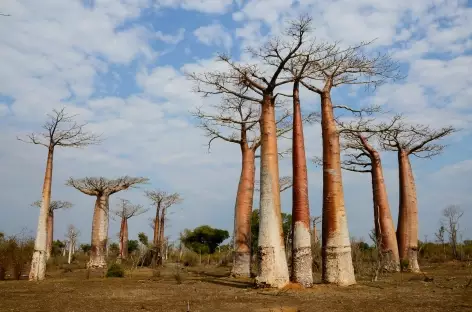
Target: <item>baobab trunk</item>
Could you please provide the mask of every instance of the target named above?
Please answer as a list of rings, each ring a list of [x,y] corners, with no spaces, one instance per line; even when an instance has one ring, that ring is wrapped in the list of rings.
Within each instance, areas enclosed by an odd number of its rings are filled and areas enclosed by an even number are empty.
[[[340,155],[339,135],[335,123],[332,104],[329,92],[323,92],[321,96],[322,114],[323,164],[323,201],[322,224],[322,280],[326,283],[332,283],[344,286],[356,284],[352,262],[350,241],[344,202]]]
[[[295,81],[293,88],[293,125],[292,148],[293,157],[292,162],[293,176],[292,199],[292,268],[291,277],[293,282],[299,283],[305,287],[311,287],[313,283],[312,268],[311,238],[310,235],[310,214],[309,209],[308,186],[307,170],[302,119],[299,96],[299,82]]]
[[[255,177],[255,156],[254,151],[246,146],[241,146],[242,152],[242,165],[240,178],[237,193],[235,208],[234,239],[233,265],[231,275],[235,277],[250,277],[251,261],[251,217],[253,201]]]
[[[255,282],[262,287],[270,287],[283,288],[289,281],[288,267],[285,252],[281,216],[279,178],[278,159],[277,141],[274,103],[272,101],[272,94],[266,92],[263,98],[261,118],[261,141],[260,198],[260,216],[258,248],[259,271]]]
[[[49,214],[49,210],[51,198],[51,188],[53,165],[53,156],[54,150],[51,146],[48,151],[47,163],[46,167],[41,203],[40,213],[38,221],[38,225],[34,249],[29,277],[29,281],[37,281],[42,280],[45,278],[47,250],[47,219]]]
[[[126,218],[122,218],[120,230],[120,258],[123,259],[127,259],[128,255],[128,223]]]
[[[73,245],[72,241],[69,241],[69,249],[68,260],[68,264],[72,263],[71,262],[72,255],[73,251]]]
[[[160,207],[159,207],[157,208],[156,209],[156,216],[154,220],[154,224],[153,243],[153,247],[154,251],[153,252],[153,257],[152,262],[154,267],[157,264],[158,258],[159,244],[160,228],[159,223],[160,225]]]
[[[397,237],[401,262],[408,262],[408,270],[415,272],[419,272],[420,271],[417,258],[418,248],[417,246],[418,242],[418,217],[416,193],[416,188],[409,158],[408,152],[400,149],[398,153],[400,191],[399,189],[400,198],[399,215],[397,233]]]
[[[398,246],[392,216],[390,211],[387,193],[380,156],[377,152],[372,153],[371,165],[372,163],[371,170],[373,193],[374,211],[374,219],[376,231],[376,236],[380,243],[378,247],[383,257],[384,265],[384,269],[391,271],[399,271],[400,265]]]
[[[51,255],[53,242],[54,219],[54,213],[53,211],[49,211],[48,215],[47,224],[47,241],[46,258],[48,261]]]
[[[158,260],[157,264],[158,266],[162,266],[163,264],[164,236],[165,219],[166,211],[164,208],[161,214],[159,229],[159,234],[158,255]]]
[[[108,195],[103,194],[99,196],[98,195],[96,201],[94,211],[92,227],[92,237],[91,246],[90,259],[88,263],[88,267],[93,268],[106,268],[106,251],[107,241],[108,219]]]

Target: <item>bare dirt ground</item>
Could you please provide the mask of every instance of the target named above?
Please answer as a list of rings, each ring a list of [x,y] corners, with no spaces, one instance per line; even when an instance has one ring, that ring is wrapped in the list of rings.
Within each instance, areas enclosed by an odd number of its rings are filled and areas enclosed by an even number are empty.
[[[50,274],[46,281],[38,283],[23,281],[10,281],[0,282],[0,311],[97,311],[101,312],[114,311],[187,311],[188,303],[192,312],[209,311],[267,311],[284,311],[289,312],[302,311],[329,312],[340,311],[409,311],[442,311],[472,311],[472,269],[466,263],[451,263],[422,267],[428,277],[434,280],[425,281],[424,275],[402,274],[382,276],[378,282],[370,282],[367,278],[358,280],[358,285],[344,288],[319,284],[310,289],[304,290],[294,285],[282,290],[269,290],[253,289],[251,280],[232,279],[227,277],[228,268],[189,268],[187,272],[181,270],[180,277],[176,277],[177,268],[171,266],[161,270],[160,276],[153,275],[153,271],[149,269],[141,269],[128,274],[126,278],[108,278],[92,277],[86,280],[86,270],[78,270],[68,272],[58,271]]]

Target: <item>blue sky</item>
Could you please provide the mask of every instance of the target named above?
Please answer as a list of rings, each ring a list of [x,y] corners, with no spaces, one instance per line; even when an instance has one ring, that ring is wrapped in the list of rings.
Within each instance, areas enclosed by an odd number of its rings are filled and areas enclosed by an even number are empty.
[[[0,144],[1,173],[0,188],[0,230],[13,234],[25,228],[35,231],[38,212],[28,204],[40,198],[46,151],[40,147],[23,144],[15,136],[39,129],[50,109],[65,105],[70,112],[79,114],[80,121],[89,122],[89,129],[105,134],[107,140],[100,146],[79,150],[57,150],[54,169],[53,200],[69,200],[76,205],[71,210],[57,212],[56,238],[62,239],[68,225],[73,224],[81,230],[81,241],[89,241],[94,199],[63,185],[67,177],[138,175],[150,177],[151,184],[112,196],[112,209],[120,196],[148,206],[143,189],[161,188],[171,192],[181,192],[185,200],[170,216],[168,232],[174,239],[182,229],[207,224],[231,230],[235,196],[240,164],[238,147],[218,141],[208,154],[205,138],[188,112],[198,106],[215,104],[217,99],[203,99],[191,92],[192,84],[184,78],[184,72],[218,69],[220,65],[214,62],[216,52],[229,52],[237,59],[248,59],[244,47],[260,44],[268,36],[279,33],[284,21],[300,14],[310,14],[314,20],[314,35],[321,40],[340,40],[343,46],[377,38],[371,51],[387,51],[399,62],[408,77],[403,81],[383,86],[371,94],[346,88],[334,91],[334,100],[351,105],[378,104],[397,112],[404,112],[410,121],[441,127],[450,124],[464,129],[444,142],[449,145],[444,154],[431,160],[413,160],[420,212],[420,239],[433,239],[441,217],[441,210],[449,204],[459,204],[465,212],[461,230],[464,237],[472,238],[472,218],[470,190],[472,185],[472,150],[470,146],[472,114],[472,80],[469,73],[472,63],[472,10],[467,0],[406,1],[364,0],[360,1],[288,0],[125,0],[65,1],[4,0],[0,5],[0,12],[12,15],[0,18]],[[365,238],[372,225],[372,207],[369,175],[345,173],[344,178],[346,207],[351,235]],[[394,153],[383,153],[391,209],[396,223],[398,200],[397,171]],[[319,216],[321,204],[321,177],[319,168],[309,164],[311,214]],[[306,126],[307,156],[312,157],[321,153],[319,125]],[[153,216],[153,210],[130,221],[130,238],[142,231],[151,234],[148,218]],[[318,98],[302,89],[303,106],[309,110],[318,108]],[[281,175],[290,174],[290,158],[280,160]],[[282,199],[284,211],[290,211],[290,192],[285,192]],[[116,241],[117,222],[111,221],[109,236]],[[290,141],[280,141],[281,148],[289,146]]]

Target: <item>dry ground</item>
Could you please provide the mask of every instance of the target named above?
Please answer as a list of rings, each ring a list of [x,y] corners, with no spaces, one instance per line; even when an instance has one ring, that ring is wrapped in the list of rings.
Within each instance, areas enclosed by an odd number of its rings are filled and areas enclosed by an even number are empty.
[[[376,283],[361,279],[357,285],[343,288],[319,284],[308,290],[302,290],[294,285],[283,290],[267,290],[253,289],[250,280],[239,280],[227,278],[228,268],[194,268],[180,272],[181,284],[176,279],[176,267],[168,267],[162,270],[160,276],[154,276],[150,269],[141,269],[130,274],[125,278],[107,278],[93,277],[86,279],[85,269],[65,273],[61,271],[52,273],[46,281],[39,283],[24,281],[10,281],[0,282],[0,311],[95,311],[99,312],[116,311],[180,311],[185,312],[189,302],[191,312],[210,311],[241,311],[245,312],[254,311],[313,311],[318,312],[331,311],[399,311],[403,312],[426,311],[468,311],[472,311],[472,282],[466,287],[472,276],[472,268],[464,263],[451,263],[422,268],[433,281],[425,282],[423,275],[399,274],[384,276]]]

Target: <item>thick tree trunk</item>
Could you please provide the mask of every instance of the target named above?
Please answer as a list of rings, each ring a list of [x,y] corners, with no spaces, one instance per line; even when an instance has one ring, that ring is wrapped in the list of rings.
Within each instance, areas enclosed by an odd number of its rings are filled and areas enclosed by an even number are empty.
[[[165,219],[166,211],[164,208],[161,214],[159,229],[159,239],[157,256],[158,256],[157,260],[157,264],[158,266],[162,266],[163,264],[163,260],[164,240],[164,235]]]
[[[312,268],[312,261],[310,227],[310,217],[308,191],[308,183],[306,159],[304,141],[303,124],[300,105],[299,94],[299,82],[295,81],[293,88],[293,124],[292,147],[292,169],[293,175],[292,198],[292,267],[291,278],[293,282],[299,283],[305,287],[311,287],[313,283]]]
[[[411,166],[408,152],[400,149],[398,153],[399,168],[400,196],[399,217],[398,221],[397,236],[400,258],[403,263],[408,262],[407,270],[414,272],[420,272],[418,261],[418,216],[416,192],[416,188]]]
[[[152,262],[154,267],[157,264],[158,252],[160,229],[159,225],[160,223],[160,207],[156,207],[156,216],[154,220],[154,224],[153,241],[153,257]]]
[[[127,259],[128,255],[128,228],[127,219],[122,217],[120,229],[120,258],[123,259]]]
[[[352,261],[350,241],[344,202],[341,167],[340,162],[340,152],[339,135],[335,123],[332,104],[329,92],[323,92],[321,97],[322,113],[323,164],[323,201],[322,224],[322,280],[326,283],[332,283],[344,286],[350,285],[356,283]]]
[[[49,210],[51,198],[51,189],[53,166],[53,156],[54,150],[52,146],[48,150],[47,164],[45,173],[41,203],[40,213],[38,221],[38,225],[34,249],[29,277],[29,281],[37,281],[45,279],[47,244],[47,219],[49,214]]]
[[[250,277],[251,261],[251,217],[254,193],[255,173],[255,155],[254,151],[246,146],[242,146],[242,165],[240,178],[238,187],[235,207],[234,228],[234,241],[233,264],[231,275],[235,277]]]
[[[47,222],[47,245],[46,258],[48,261],[51,255],[53,242],[54,220],[54,211],[49,211]]]
[[[261,123],[262,145],[261,143],[260,195],[260,218],[258,244],[258,256],[259,264],[258,275],[256,279],[257,285],[261,287],[271,287],[282,288],[289,282],[289,278],[287,262],[285,254],[284,241],[282,226],[280,200],[279,177],[277,139],[277,131],[275,119],[275,109],[272,100],[272,94],[265,92],[262,105]]]
[[[106,252],[108,233],[108,194],[102,194],[97,197],[93,216],[92,233],[90,259],[88,263],[88,267],[93,268],[106,268]]]
[[[383,174],[383,171],[380,156],[377,152],[374,152],[371,157],[372,163],[372,169],[371,173],[372,177],[373,197],[374,207],[374,220],[376,227],[376,236],[379,241],[380,239],[380,246],[378,246],[383,257],[384,269],[391,271],[399,271],[400,267],[399,253],[392,216],[390,211],[387,192]]]

